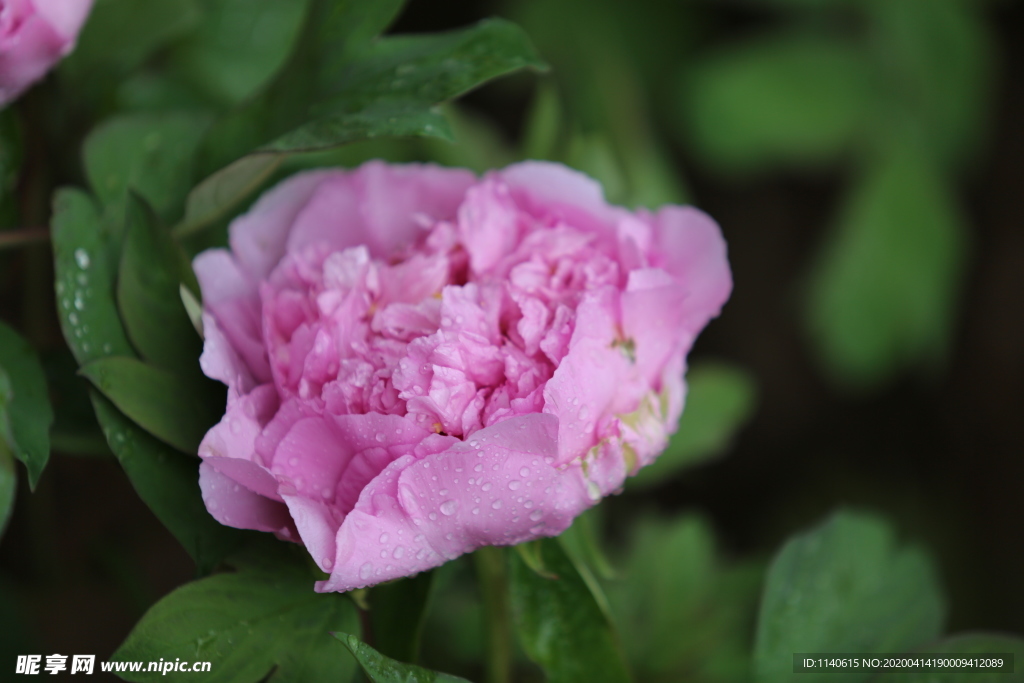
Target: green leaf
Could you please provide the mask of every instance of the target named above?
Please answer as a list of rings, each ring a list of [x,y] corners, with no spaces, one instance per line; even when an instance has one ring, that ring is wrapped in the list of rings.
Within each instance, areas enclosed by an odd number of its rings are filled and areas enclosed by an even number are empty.
[[[322,151],[360,140],[386,136],[428,136],[452,139],[451,131],[434,105],[460,95],[490,79],[524,67],[543,67],[522,31],[507,21],[490,19],[467,29],[424,36],[402,36],[375,41],[339,60],[318,60],[305,53],[297,55],[264,96],[217,125],[210,131],[207,157],[220,164],[240,153],[251,155],[234,161],[204,180],[189,199],[185,218],[175,229],[175,235],[184,236],[210,225],[238,205],[263,182],[285,157],[294,153]],[[329,85],[329,90],[312,93],[298,90],[313,80]]]
[[[966,633],[947,637],[921,648],[914,648],[914,654],[918,653],[939,656],[974,656],[999,653],[1013,655],[1013,673],[1001,672],[988,672],[977,669],[971,670],[969,674],[964,669],[937,673],[922,673],[902,672],[894,670],[886,671],[871,679],[873,683],[959,683],[969,679],[971,683],[1019,683],[1024,680],[1024,671],[1021,666],[1024,661],[1024,639],[1018,636],[990,633]]]
[[[196,563],[199,573],[208,573],[226,554],[255,533],[242,531],[221,525],[208,513],[202,500],[198,482],[198,461],[174,451],[142,430],[96,391],[92,391],[92,401],[96,414],[109,445],[139,496],[178,540]]]
[[[197,0],[162,0],[158,2],[143,0],[97,0],[79,36],[75,49],[61,65],[60,70],[66,77],[67,82],[82,87],[93,87],[90,79],[101,78],[116,80],[123,74],[133,70],[159,49],[198,26],[202,20],[202,13]]]
[[[237,104],[256,93],[285,63],[299,34],[308,5],[308,0],[205,0],[203,20],[197,30],[175,48],[170,57],[174,69],[214,100],[227,105]]]
[[[99,200],[118,224],[124,215],[124,204],[129,188],[146,198],[160,216],[166,219],[171,218],[182,205],[191,185],[192,164],[198,145],[209,122],[209,116],[197,113],[180,112],[176,113],[142,113],[122,115],[108,120],[91,132],[83,146],[84,165],[89,182]]]
[[[28,471],[30,487],[33,491],[50,456],[49,428],[53,421],[53,412],[49,401],[45,376],[38,357],[28,342],[10,327],[0,321],[0,452],[5,452],[24,463]],[[0,517],[3,506],[0,501]]]
[[[195,454],[204,435],[223,412],[223,394],[217,397],[206,382],[188,380],[174,373],[145,363],[135,358],[118,356],[95,360],[82,367],[79,371],[123,413],[148,432],[184,453]]]
[[[707,163],[724,170],[755,170],[777,163],[813,163],[829,161],[853,145],[866,122],[871,96],[867,63],[862,54],[839,39],[822,36],[782,35],[747,43],[709,56],[686,71],[680,92],[681,120],[686,126],[685,135]]]
[[[56,193],[53,206],[52,235],[58,312],[65,340],[80,365],[111,355],[130,356],[134,353],[121,324],[115,302],[115,281],[119,250],[117,240],[101,220],[97,208],[89,195],[77,189],[62,189]]]
[[[421,667],[400,662],[383,655],[361,641],[356,636],[341,632],[332,634],[347,647],[372,683],[470,683],[465,679],[425,669]]]
[[[427,571],[415,576],[376,586],[369,592],[370,614],[376,648],[382,654],[398,661],[413,663],[418,659],[421,632],[432,592],[434,573]]]
[[[947,354],[969,241],[953,188],[940,176],[925,154],[908,143],[895,143],[873,161],[848,198],[837,227],[814,264],[808,286],[806,319],[817,353],[830,377],[841,387],[858,390],[875,388],[907,365],[936,366]]]
[[[610,603],[627,653],[639,680],[649,683],[701,682],[710,681],[745,683],[750,680],[751,627],[755,617],[762,574],[759,566],[752,564],[725,564],[720,558],[710,525],[698,516],[684,516],[672,520],[642,519],[631,527],[628,554],[622,562],[618,580],[605,583]]]
[[[755,647],[755,679],[762,683],[802,680],[801,675],[792,673],[792,654],[803,652],[895,653],[905,651],[939,635],[945,609],[936,574],[926,554],[917,548],[899,548],[888,525],[876,517],[844,511],[835,514],[822,525],[789,540],[773,560],[763,591]],[[844,673],[841,680],[856,683],[867,680],[870,672]]]
[[[725,363],[706,363],[695,367],[686,374],[688,387],[685,407],[677,432],[672,436],[666,449],[655,462],[639,471],[637,475],[628,480],[628,487],[637,489],[665,482],[687,468],[720,455],[726,451],[736,433],[752,416],[756,403],[756,386],[752,377],[740,368]]]
[[[515,554],[511,554],[510,596],[522,644],[528,656],[543,668],[549,683],[575,683],[579,681],[592,681],[596,683],[610,683],[631,680],[622,658],[616,635],[590,590],[556,540],[545,539],[541,542],[543,565],[560,578],[547,580],[534,572]]]
[[[158,223],[149,206],[133,192],[128,198],[125,233],[117,289],[118,302],[124,326],[133,344],[143,358],[165,369],[185,374],[198,374],[198,361],[202,348],[181,298],[181,264],[186,261],[178,246]]]
[[[174,680],[192,680],[213,683],[286,683],[349,682],[356,664],[343,656],[329,632],[358,629],[358,617],[350,599],[338,593],[318,594],[313,589],[314,578],[299,560],[269,568],[245,567],[236,572],[218,574],[178,588],[149,609],[111,659],[115,661],[211,661],[210,672],[191,674],[175,673]],[[128,681],[151,681],[166,680],[159,671],[121,674]]]

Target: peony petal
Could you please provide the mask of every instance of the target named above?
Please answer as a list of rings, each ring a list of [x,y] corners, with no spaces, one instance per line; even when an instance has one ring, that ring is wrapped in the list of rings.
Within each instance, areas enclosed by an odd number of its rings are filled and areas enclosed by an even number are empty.
[[[92,7],[92,0],[35,0],[34,4],[38,15],[50,25],[57,33],[68,41],[65,53],[70,52],[76,38]]]
[[[292,525],[287,508],[284,504],[257,494],[242,486],[231,478],[215,469],[207,460],[200,464],[199,473],[199,480],[203,501],[211,515],[221,523],[230,527],[263,531],[282,532]]]
[[[397,253],[400,247],[414,245],[425,232],[422,226],[436,221],[453,219],[466,191],[476,180],[471,172],[460,169],[449,169],[429,164],[389,165],[379,161],[371,161],[350,172],[334,172],[316,189],[297,218],[287,241],[288,252],[295,252],[310,244],[327,244],[338,250],[367,244],[374,257],[385,258]]]
[[[578,466],[562,471],[553,466],[557,453],[558,422],[552,416],[536,414],[510,419],[476,433],[472,439],[421,460],[408,457],[397,460],[366,488],[355,508],[344,521],[338,535],[338,550],[334,569],[329,580],[317,584],[317,591],[344,591],[423,571],[484,545],[510,545],[561,533],[581,511],[593,504]]]

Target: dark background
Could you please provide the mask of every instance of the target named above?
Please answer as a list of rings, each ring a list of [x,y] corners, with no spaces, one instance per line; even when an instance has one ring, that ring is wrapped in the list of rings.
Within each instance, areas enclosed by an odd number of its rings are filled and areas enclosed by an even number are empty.
[[[685,177],[691,201],[718,219],[728,242],[735,283],[732,300],[699,340],[691,359],[723,358],[748,370],[758,382],[758,410],[725,456],[654,490],[653,499],[624,496],[607,503],[613,533],[629,533],[624,519],[652,506],[665,511],[696,509],[709,516],[724,548],[735,557],[768,556],[787,537],[843,503],[878,511],[892,519],[902,538],[920,541],[935,554],[949,598],[949,631],[976,629],[1024,632],[1024,236],[1024,6],[1009,2],[985,5],[994,58],[994,84],[983,144],[959,186],[970,223],[972,247],[950,353],[942,367],[929,373],[902,372],[871,392],[849,393],[824,379],[800,321],[800,280],[823,236],[850,171],[843,164],[730,177],[710,169],[671,130],[661,93],[646,83],[639,92],[651,108],[653,137]],[[13,652],[93,653],[107,659],[150,603],[195,575],[190,559],[135,495],[113,458],[64,456],[56,452],[34,495],[23,478],[11,523],[0,547],[0,593],[15,597],[0,604],[0,640]],[[756,4],[692,3],[693,25],[678,30],[680,58],[779,23],[779,15]],[[510,144],[520,139],[532,93],[530,76],[488,86],[464,100],[468,109],[492,119]],[[445,30],[497,13],[517,19],[517,3],[411,1],[395,31]],[[11,293],[20,275],[20,262],[7,260],[0,272],[0,288]],[[0,316],[16,321],[24,302],[12,298],[0,304]],[[566,25],[563,38],[569,46],[579,37]],[[632,3],[621,3],[625,17]]]

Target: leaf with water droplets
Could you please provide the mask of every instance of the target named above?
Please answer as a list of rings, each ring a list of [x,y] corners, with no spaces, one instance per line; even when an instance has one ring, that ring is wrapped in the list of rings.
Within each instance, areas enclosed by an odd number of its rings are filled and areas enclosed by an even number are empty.
[[[118,661],[182,660],[211,662],[211,671],[195,676],[196,681],[244,683],[319,683],[325,681],[349,682],[356,668],[353,660],[341,654],[330,632],[356,630],[360,626],[355,608],[346,595],[332,593],[320,594],[313,591],[314,577],[296,551],[287,561],[266,562],[259,566],[242,566],[235,572],[217,574],[179,587],[150,608],[111,659]],[[166,681],[158,671],[119,674],[128,681]]]
[[[547,579],[537,574],[517,554],[511,554],[510,597],[521,641],[528,656],[543,668],[549,683],[574,683],[578,681],[592,681],[596,683],[619,683],[631,680],[614,630],[605,613],[557,540],[544,538],[540,543],[540,561],[558,579]]]
[[[209,123],[209,116],[193,113],[147,113],[123,114],[106,121],[91,132],[83,146],[84,165],[90,185],[109,216],[120,224],[128,191],[133,189],[147,200],[162,218],[171,219],[179,210],[190,188],[193,159],[204,131]]]
[[[198,483],[198,462],[173,450],[145,432],[96,391],[92,389],[91,396],[94,409],[109,445],[139,496],[178,540],[195,561],[200,574],[209,573],[222,558],[249,537],[259,534],[231,528],[222,525],[211,517],[204,505]]]
[[[317,23],[325,10],[313,10],[304,43],[313,47],[302,48],[264,95],[215,125],[207,138],[206,164],[219,169],[204,180],[189,196],[185,219],[175,228],[175,235],[186,235],[213,224],[260,186],[288,154],[324,150],[375,137],[417,136],[453,139],[449,126],[434,106],[464,93],[496,77],[524,68],[546,68],[519,27],[504,20],[488,20],[465,29],[429,35],[392,37],[345,46],[340,55],[325,57],[311,53],[319,49],[328,54],[338,47]],[[390,13],[383,11],[369,24],[375,27]],[[340,14],[353,11],[346,7],[333,13]]]
[[[945,609],[936,574],[927,555],[918,548],[899,547],[889,526],[878,517],[841,510],[820,526],[790,539],[771,563],[763,592],[755,645],[755,680],[761,683],[804,680],[792,670],[792,656],[800,652],[831,652],[900,653],[936,637],[940,633]],[[871,671],[843,673],[843,680],[855,683],[869,679]]]
[[[11,328],[0,321],[0,455],[12,455],[25,464],[28,471],[30,487],[34,489],[50,455],[49,428],[53,421],[53,412],[49,401],[45,376],[37,355],[28,342]],[[5,515],[2,493],[0,494],[0,529]],[[8,501],[13,502],[13,482]]]
[[[180,289],[185,258],[179,247],[159,224],[148,204],[133,192],[129,192],[126,204],[125,232],[117,288],[118,303],[125,328],[132,342],[142,357],[160,367],[186,375],[199,373],[198,361],[202,346],[193,329],[191,321],[182,303]]]
[[[84,376],[128,417],[151,434],[185,453],[195,454],[202,438],[223,413],[224,397],[222,388],[207,379],[190,381],[182,376],[129,357],[112,357],[93,361],[80,369],[80,373]]]
[[[58,315],[66,342],[80,365],[111,355],[132,356],[134,352],[124,332],[115,302],[115,283],[119,250],[118,240],[101,221],[97,207],[88,194],[78,189],[62,189],[57,192],[53,205],[52,234]]]
[[[469,683],[466,679],[439,672],[433,671],[411,664],[407,664],[385,656],[356,637],[343,632],[337,632],[332,634],[345,645],[362,668],[371,683]]]

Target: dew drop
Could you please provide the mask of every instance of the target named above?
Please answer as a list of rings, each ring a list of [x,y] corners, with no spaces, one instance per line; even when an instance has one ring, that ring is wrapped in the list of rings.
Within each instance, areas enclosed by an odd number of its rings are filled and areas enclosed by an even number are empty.
[[[482,463],[478,463],[474,468],[475,473],[476,472],[481,472],[483,469],[483,465]]]
[[[492,483],[490,482],[486,482],[481,488],[484,492],[489,491],[492,487]]]
[[[477,515],[479,514],[480,510],[478,507],[472,509],[472,514]]]
[[[529,514],[529,518],[533,521],[540,521],[543,517],[543,512],[540,510],[535,510]]]
[[[430,512],[428,516],[431,521],[435,521],[438,519],[438,515],[434,512]]]
[[[386,533],[382,533],[379,538],[379,542],[382,544],[386,544],[387,543],[389,539],[389,535]]]
[[[520,488],[522,483],[518,480],[513,480],[508,483],[508,488],[511,490],[516,490]]]
[[[377,433],[375,437],[376,441],[380,443],[384,442],[386,438],[384,434],[382,433]]]
[[[360,579],[365,580],[369,579],[372,576],[373,568],[372,564],[369,562],[365,562],[361,567],[359,573]]]
[[[77,248],[74,253],[74,257],[77,264],[83,270],[88,268],[91,262],[88,253],[82,248]]]
[[[529,476],[530,472],[529,468],[525,467],[522,467],[519,472],[520,476],[524,477],[524,478]]]
[[[496,510],[498,510],[502,508],[503,504],[503,502],[499,499],[493,502],[491,507]]]
[[[380,557],[383,558],[387,558],[388,556],[388,554],[387,550],[381,550],[380,553]]]
[[[458,501],[454,500],[448,500],[440,505],[440,510],[444,515],[449,516],[454,514],[458,507]]]
[[[324,557],[322,561],[322,565],[325,571],[330,571],[332,568],[334,563],[332,558],[328,557]]]

